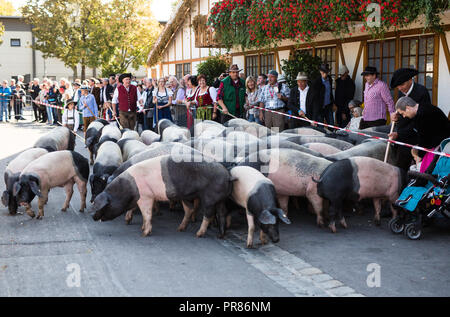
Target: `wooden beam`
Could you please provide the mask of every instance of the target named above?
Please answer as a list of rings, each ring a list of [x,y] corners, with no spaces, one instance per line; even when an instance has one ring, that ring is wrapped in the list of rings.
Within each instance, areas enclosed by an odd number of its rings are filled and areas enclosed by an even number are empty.
[[[337,46],[339,50],[339,54],[341,58],[342,65],[347,65],[345,59],[345,57],[343,51],[342,43],[339,42],[337,45]]]
[[[365,41],[361,41],[359,47],[357,57],[355,63],[355,64],[352,75],[352,80],[355,82],[358,69],[360,62],[360,61],[364,46],[366,45],[366,43]]]
[[[433,81],[432,88],[433,86],[432,99],[432,104],[438,106],[438,90],[439,68],[439,35],[436,34],[434,37],[434,47],[433,68]],[[448,64],[449,60],[447,60],[447,63],[449,67],[449,73],[450,71],[450,64]],[[444,35],[445,38],[445,32],[443,35]],[[447,45],[447,49],[448,51],[448,47]]]
[[[202,57],[193,59],[179,60],[165,62],[162,62],[162,64],[167,65],[171,64],[188,63],[198,62],[203,61],[207,59],[207,57]]]
[[[278,65],[279,73],[282,73],[280,60],[278,51],[275,51],[275,55],[276,59]]]
[[[443,47],[444,53],[446,60],[449,72],[450,75],[450,53],[448,44],[445,33],[441,33],[440,36]]]

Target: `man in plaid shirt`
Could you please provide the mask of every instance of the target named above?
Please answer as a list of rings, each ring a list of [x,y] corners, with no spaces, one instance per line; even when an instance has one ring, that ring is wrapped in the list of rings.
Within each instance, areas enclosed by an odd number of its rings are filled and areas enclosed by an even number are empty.
[[[287,85],[280,84],[277,82],[278,74],[275,70],[270,70],[268,78],[269,80],[267,85],[263,86],[259,99],[260,107],[279,112],[285,112],[285,108],[289,98],[290,91]],[[284,130],[285,124],[285,118],[283,115],[270,112],[266,111],[260,111],[260,120],[265,122],[265,126],[268,128],[279,128],[279,132],[280,131]]]
[[[377,70],[375,67],[367,66],[361,75],[363,76],[366,81],[364,93],[364,105],[363,118],[360,124],[360,129],[365,129],[371,127],[386,125],[386,110],[389,111],[392,117],[396,111],[394,107],[394,102],[387,84],[379,79]]]

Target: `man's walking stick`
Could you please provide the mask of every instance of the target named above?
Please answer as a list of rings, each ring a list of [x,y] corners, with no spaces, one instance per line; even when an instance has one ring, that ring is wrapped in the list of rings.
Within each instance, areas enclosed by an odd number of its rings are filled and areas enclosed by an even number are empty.
[[[390,147],[390,142],[387,142],[387,145],[385,155],[384,162],[386,163],[388,158]],[[395,124],[395,121],[393,121],[391,127],[390,134],[393,133],[394,128]]]

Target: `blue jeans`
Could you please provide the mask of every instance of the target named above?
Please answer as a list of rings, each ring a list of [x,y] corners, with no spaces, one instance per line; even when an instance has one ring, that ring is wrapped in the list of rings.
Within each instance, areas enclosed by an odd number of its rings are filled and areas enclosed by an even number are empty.
[[[261,122],[259,118],[260,117],[257,117],[253,114],[249,114],[248,121],[251,122],[256,122],[257,124],[261,124]]]
[[[3,113],[5,113],[5,121],[8,120],[8,101],[0,101],[0,121],[3,121]]]
[[[48,123],[53,124],[53,111],[51,110],[54,110],[50,107],[46,107],[47,116],[48,120]]]

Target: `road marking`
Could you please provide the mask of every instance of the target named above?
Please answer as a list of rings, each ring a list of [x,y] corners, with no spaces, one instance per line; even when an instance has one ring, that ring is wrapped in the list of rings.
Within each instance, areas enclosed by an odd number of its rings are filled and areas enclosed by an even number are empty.
[[[292,294],[297,297],[311,296],[328,297],[339,297],[343,296],[356,297],[364,297],[353,289],[345,285],[331,276],[312,266],[300,258],[277,246],[271,243],[261,246],[256,249],[247,249],[245,245],[247,234],[229,231],[225,240],[221,240],[221,244],[229,249],[238,250],[239,254],[245,261]]]

